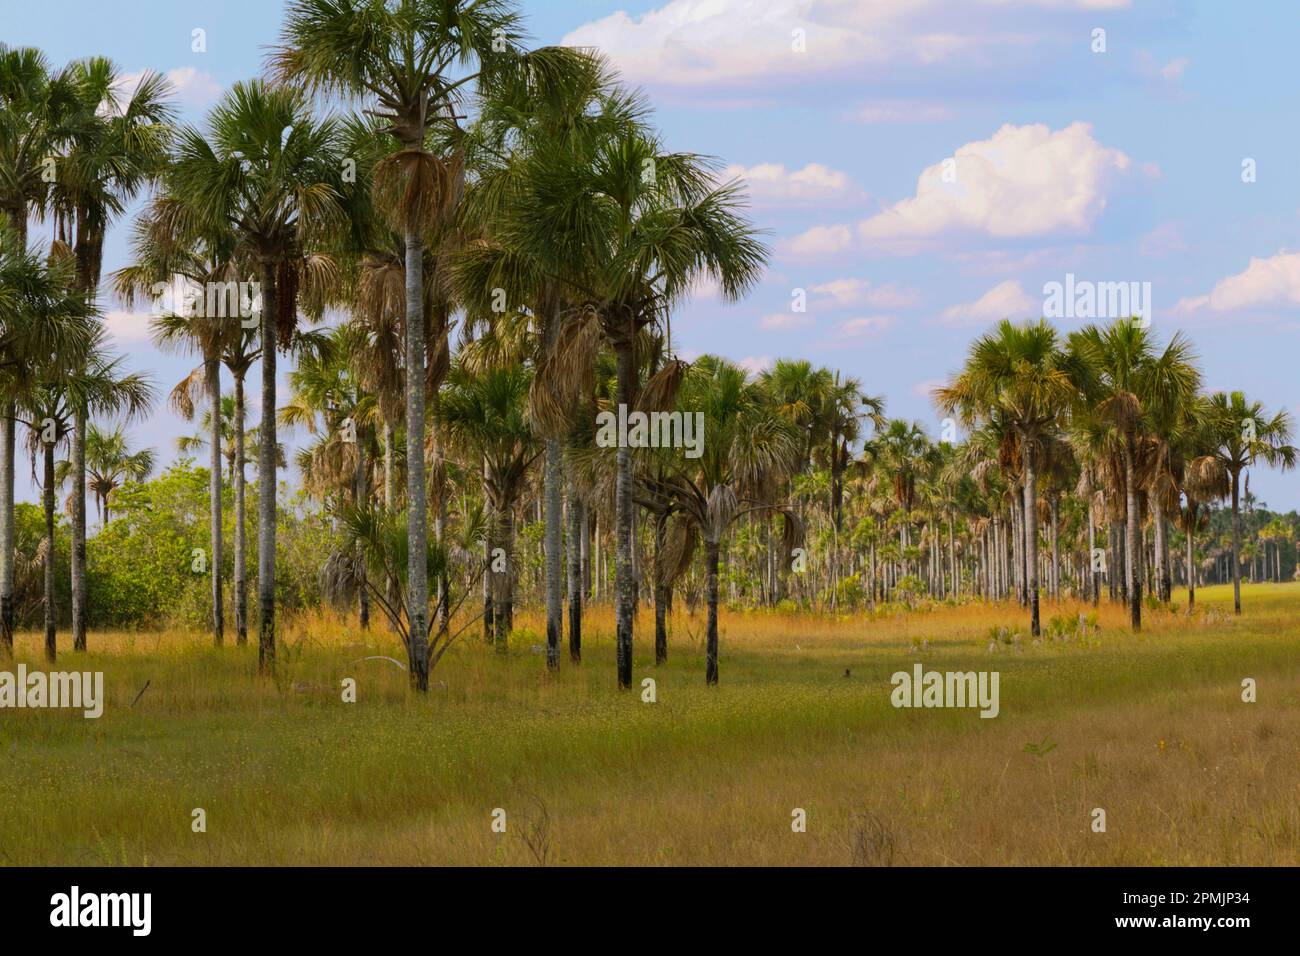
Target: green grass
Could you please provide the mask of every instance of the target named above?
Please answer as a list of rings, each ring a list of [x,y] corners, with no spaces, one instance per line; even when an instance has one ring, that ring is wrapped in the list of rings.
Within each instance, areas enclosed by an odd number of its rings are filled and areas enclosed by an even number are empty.
[[[508,659],[470,639],[443,660],[427,700],[410,693],[400,669],[362,656],[399,653],[382,626],[365,637],[326,618],[289,623],[277,681],[258,680],[255,648],[210,649],[200,634],[91,635],[91,653],[61,656],[58,668],[104,670],[109,702],[99,721],[57,711],[0,711],[0,861],[9,864],[648,864],[1297,864],[1300,850],[1300,584],[1247,586],[1242,618],[1232,619],[1230,588],[1200,591],[1197,617],[1149,611],[1141,635],[1128,633],[1122,608],[1102,606],[1100,632],[1090,640],[1030,642],[1020,608],[976,605],[870,618],[723,612],[721,687],[705,688],[699,618],[677,617],[667,666],[654,668],[646,612],[638,622],[636,691],[616,691],[608,609],[590,620],[583,664],[548,678],[527,613]],[[919,661],[936,670],[999,670],[1001,716],[986,721],[973,710],[896,710],[889,704],[889,676]],[[989,630],[998,624],[1022,630],[1020,642],[989,650]],[[37,635],[20,635],[17,659],[39,665]],[[358,703],[342,703],[340,681],[357,679]],[[640,680],[656,680],[658,703],[642,703]],[[1258,681],[1258,703],[1241,702],[1244,677]],[[1106,809],[1107,833],[1089,830],[1094,807]],[[207,833],[191,832],[191,810],[206,810]],[[808,832],[791,832],[791,811],[807,811]],[[493,809],[506,810],[507,833],[491,830]],[[1079,610],[1044,603],[1044,620]]]

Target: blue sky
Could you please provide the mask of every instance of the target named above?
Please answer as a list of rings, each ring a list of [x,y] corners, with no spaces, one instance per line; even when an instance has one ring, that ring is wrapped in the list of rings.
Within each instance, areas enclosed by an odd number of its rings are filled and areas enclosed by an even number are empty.
[[[1150,282],[1152,326],[1162,339],[1182,328],[1196,343],[1208,388],[1241,388],[1270,407],[1300,412],[1295,360],[1300,353],[1300,128],[1294,121],[1300,105],[1300,19],[1294,4],[1099,0],[672,0],[612,4],[601,0],[549,0],[523,4],[535,42],[597,45],[652,101],[669,147],[712,154],[749,183],[755,220],[770,232],[773,254],[766,280],[745,302],[724,306],[707,287],[673,319],[674,338],[683,355],[718,352],[758,370],[775,357],[804,357],[859,377],[868,392],[886,396],[888,414],[916,419],[937,436],[939,421],[926,392],[958,366],[970,339],[1000,317],[1027,318],[1042,313],[1046,282]],[[119,0],[50,0],[40,4],[0,0],[0,41],[41,46],[55,63],[95,53],[111,56],[125,72],[152,69],[172,75],[186,119],[197,122],[226,85],[259,72],[266,47],[277,38],[282,5],[272,0]],[[193,362],[157,353],[146,339],[145,320],[106,300],[110,326],[133,366],[151,370],[166,390]],[[162,408],[133,434],[169,460],[186,425]],[[1250,487],[1273,507],[1300,508],[1297,475],[1258,471]],[[108,241],[108,270],[125,263],[126,228],[120,225]],[[206,53],[191,52],[195,28],[206,31]],[[801,289],[807,311],[792,310]]]

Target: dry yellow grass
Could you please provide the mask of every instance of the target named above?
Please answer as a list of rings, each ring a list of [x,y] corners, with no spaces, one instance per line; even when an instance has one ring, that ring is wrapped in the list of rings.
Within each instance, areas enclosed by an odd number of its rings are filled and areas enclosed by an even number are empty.
[[[286,623],[278,680],[255,677],[255,649],[210,650],[201,634],[93,634],[87,657],[62,656],[59,667],[104,670],[109,700],[101,720],[48,711],[0,712],[0,861],[11,864],[596,864],[1298,864],[1300,856],[1300,585],[1248,587],[1240,621],[1222,613],[1231,593],[1211,588],[1198,597],[1215,608],[1208,617],[1150,612],[1142,635],[1128,634],[1123,609],[1102,607],[1099,633],[1087,639],[1029,641],[1019,607],[973,605],[869,618],[723,612],[721,687],[704,687],[700,618],[677,615],[668,666],[654,668],[646,613],[639,622],[635,680],[656,679],[658,703],[615,690],[610,613],[600,608],[589,617],[583,664],[547,677],[535,613],[523,613],[511,656],[502,659],[471,636],[443,660],[427,701],[409,692],[399,668],[364,656],[399,652],[381,624],[366,637],[326,615]],[[934,670],[999,670],[1002,713],[989,721],[970,710],[898,710],[889,705],[889,676],[919,661]],[[1021,640],[989,649],[990,629],[1020,628]],[[39,663],[37,635],[21,635],[18,658]],[[339,683],[349,675],[358,681],[358,703],[342,703]],[[1241,701],[1241,680],[1258,681],[1258,703]],[[1044,617],[1077,615],[1080,607],[1044,605]],[[191,810],[207,812],[207,833],[191,832]],[[1091,812],[1106,809],[1107,833],[1091,832]],[[793,809],[807,811],[807,833],[791,832]],[[506,810],[506,834],[491,830],[493,809]]]

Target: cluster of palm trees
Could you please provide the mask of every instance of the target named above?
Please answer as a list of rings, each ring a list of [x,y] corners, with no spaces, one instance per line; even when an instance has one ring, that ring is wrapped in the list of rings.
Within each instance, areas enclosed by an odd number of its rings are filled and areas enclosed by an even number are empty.
[[[1006,321],[974,342],[962,371],[934,393],[938,405],[973,431],[962,456],[983,487],[1011,500],[1014,576],[1021,599],[1030,606],[1032,633],[1039,634],[1039,514],[1045,498],[1052,521],[1051,588],[1059,590],[1057,519],[1060,496],[1073,491],[1084,505],[1090,560],[1086,588],[1096,600],[1107,549],[1115,570],[1108,576],[1129,605],[1133,630],[1141,628],[1146,528],[1150,528],[1155,599],[1168,604],[1171,590],[1170,530],[1177,523],[1185,533],[1190,567],[1195,534],[1202,527],[1208,502],[1230,498],[1232,513],[1232,574],[1235,610],[1240,613],[1240,492],[1243,472],[1256,463],[1291,469],[1296,461],[1290,416],[1283,410],[1271,414],[1238,391],[1203,394],[1191,344],[1178,332],[1162,347],[1147,322],[1121,318],[1104,327],[1090,326],[1063,337],[1047,320],[1018,324]],[[1109,549],[1096,547],[1098,525],[1109,528]],[[1189,577],[1189,603],[1194,602],[1195,575]],[[1000,479],[1000,488],[987,481],[990,471]]]
[[[722,183],[714,160],[665,148],[641,96],[626,90],[597,53],[566,48],[526,49],[517,9],[505,0],[291,0],[264,78],[234,84],[197,128],[177,123],[162,79],[149,73],[129,90],[109,62],[95,58],[55,71],[36,50],[0,48],[0,439],[0,638],[12,644],[14,424],[21,421],[44,468],[47,651],[54,654],[54,487],[71,484],[74,645],[85,647],[85,504],[87,479],[105,521],[114,487],[147,475],[153,462],[92,418],[126,418],[147,408],[152,387],[110,354],[96,308],[106,227],[148,186],[147,202],[133,224],[133,260],[109,278],[121,301],[151,301],[156,343],[195,355],[199,365],[171,390],[171,407],[201,427],[181,448],[209,452],[213,642],[224,643],[223,487],[231,483],[235,510],[231,591],[237,643],[248,639],[246,465],[256,465],[258,667],[275,668],[277,477],[285,462],[279,429],[304,429],[311,441],[296,454],[306,489],[333,515],[343,543],[324,565],[336,593],[356,601],[363,627],[376,606],[405,645],[413,687],[427,691],[430,668],[475,620],[501,651],[508,646],[516,597],[518,519],[532,512],[541,526],[547,665],[558,669],[567,625],[569,658],[580,661],[591,554],[612,533],[617,684],[632,686],[634,616],[644,600],[654,604],[656,661],[665,660],[673,591],[706,602],[706,681],[718,681],[718,607],[724,593],[768,604],[1019,596],[1038,634],[1040,580],[1054,597],[1070,586],[1097,599],[1103,574],[1139,627],[1147,562],[1160,601],[1170,601],[1173,526],[1191,543],[1215,501],[1232,499],[1234,582],[1239,581],[1239,490],[1243,472],[1257,462],[1291,467],[1290,420],[1234,394],[1203,395],[1189,343],[1178,335],[1163,347],[1132,320],[1061,336],[1048,322],[1003,323],[974,343],[964,368],[935,395],[953,433],[934,443],[919,424],[884,418],[884,402],[836,371],[784,359],[756,376],[714,355],[686,363],[673,353],[670,314],[705,279],[735,301],[759,280],[768,254],[736,183]],[[704,437],[698,457],[678,447],[600,447],[597,414],[616,410],[701,417]],[[261,379],[259,423],[247,427],[246,376],[256,364]],[[53,223],[49,251],[28,248],[31,217]],[[287,404],[276,396],[280,353],[293,356]],[[481,585],[481,612],[460,613]]]

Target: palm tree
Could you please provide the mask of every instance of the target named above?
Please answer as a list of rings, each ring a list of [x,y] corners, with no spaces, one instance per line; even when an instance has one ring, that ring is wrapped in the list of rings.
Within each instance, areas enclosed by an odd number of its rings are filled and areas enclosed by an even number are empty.
[[[648,130],[627,129],[607,136],[574,138],[545,152],[521,157],[520,187],[496,228],[502,249],[486,249],[471,267],[483,280],[464,283],[485,303],[493,286],[513,287],[490,279],[518,267],[533,269],[556,284],[568,306],[553,381],[569,384],[569,401],[577,403],[589,393],[596,352],[604,343],[616,354],[618,406],[634,409],[640,386],[635,346],[643,330],[665,324],[673,308],[703,276],[716,279],[726,300],[740,299],[760,277],[767,251],[742,214],[743,199],[737,182],[717,186],[715,162],[693,154],[669,154]],[[615,495],[617,677],[620,688],[631,687],[633,612],[636,598],[632,564],[633,480],[631,447],[617,451]]]
[[[934,391],[937,404],[948,413],[957,413],[970,428],[1003,418],[1017,440],[1023,478],[1023,564],[1031,613],[1031,632],[1036,636],[1040,634],[1037,547],[1037,456],[1043,442],[1057,431],[1067,412],[1082,399],[1088,378],[1086,365],[1076,352],[1062,348],[1055,329],[1045,320],[1020,324],[1006,320],[972,344],[965,367],[949,384]]]
[[[34,279],[41,266],[26,257],[29,213],[43,210],[50,192],[50,175],[57,177],[57,163],[53,158],[76,130],[81,114],[75,85],[66,70],[55,72],[42,52],[31,47],[11,47],[0,42],[0,217],[11,235],[0,239],[0,255],[9,269]],[[0,646],[12,648],[14,617],[14,485],[16,448],[15,405],[24,390],[31,387],[32,356],[43,359],[52,353],[48,349],[26,350],[24,343],[27,322],[43,313],[31,302],[31,307],[9,313],[4,341],[3,380],[0,384],[0,568]],[[33,330],[36,337],[54,331],[57,326],[48,322],[54,313],[44,313],[42,330]],[[36,294],[48,306],[62,295]],[[25,297],[18,293],[12,301],[19,302]]]
[[[297,298],[300,285],[324,284],[331,273],[329,261],[310,254],[312,240],[339,217],[342,167],[336,123],[314,120],[300,92],[255,81],[236,83],[208,115],[208,136],[189,126],[178,133],[176,153],[163,178],[166,191],[175,200],[176,232],[197,238],[229,233],[235,244],[235,258],[256,264],[260,295],[262,382],[261,440],[259,470],[259,672],[268,673],[275,663],[276,437],[276,352],[291,345],[297,323]]]
[[[1240,587],[1241,526],[1240,511],[1240,479],[1243,471],[1258,462],[1288,470],[1296,466],[1297,448],[1290,444],[1294,423],[1285,408],[1270,416],[1259,401],[1249,401],[1240,390],[1229,393],[1215,392],[1209,398],[1206,413],[1210,423],[1213,451],[1209,454],[1227,473],[1230,484],[1232,516],[1232,572],[1235,614],[1241,614]]]
[[[110,358],[105,351],[105,335],[100,326],[94,324],[91,345],[83,364],[71,371],[65,368],[51,369],[24,403],[34,474],[38,452],[43,456],[42,488],[46,531],[44,589],[45,654],[48,661],[53,662],[56,656],[57,615],[55,605],[55,527],[56,447],[70,436],[73,418],[78,408],[85,408],[89,414],[121,415],[127,419],[139,416],[148,409],[153,399],[153,389],[146,375],[121,373],[121,358]]]
[[[457,128],[457,109],[469,84],[480,76],[474,65],[487,72],[514,56],[519,21],[512,5],[504,0],[295,0],[287,8],[281,46],[272,55],[273,70],[282,81],[325,93],[365,100],[399,147],[377,170],[375,187],[404,238],[406,369],[407,503],[409,550],[413,555],[427,552],[428,526],[425,458],[426,324],[423,272],[426,233],[442,238],[463,187],[463,153],[436,155],[427,149],[432,126]],[[411,638],[409,645],[411,679],[417,691],[428,691],[428,582],[425,562],[407,563]],[[446,332],[446,315],[434,332],[440,343]]]
[[[682,456],[679,448],[660,453],[671,466],[668,477],[646,479],[673,497],[689,523],[690,531],[703,538],[708,616],[706,635],[706,684],[718,684],[718,616],[720,552],[728,529],[742,515],[758,512],[788,512],[787,507],[774,503],[774,487],[795,473],[800,464],[802,448],[798,429],[789,420],[774,414],[765,389],[748,379],[744,370],[724,359],[706,355],[694,362],[686,373],[678,397],[678,408],[686,414],[703,413],[703,433],[707,436],[701,456],[693,460]],[[790,520],[786,527],[794,529],[798,524]]]
[[[122,87],[122,77],[110,59],[95,57],[73,63],[67,72],[77,95],[76,124],[60,162],[60,173],[51,192],[50,203],[55,215],[56,233],[65,234],[76,259],[79,288],[92,303],[97,296],[102,270],[104,243],[108,227],[164,162],[173,114],[166,100],[171,87],[163,77],[147,71],[129,92]],[[87,588],[86,581],[86,412],[76,409],[71,440],[71,585],[73,646],[84,650],[86,638]]]
[[[77,288],[73,260],[66,254],[53,255],[47,263],[26,248],[23,238],[6,223],[0,222],[0,391],[7,409],[5,448],[13,451],[13,427],[17,420],[17,401],[28,405],[53,375],[66,367],[76,367],[93,344],[95,334],[88,304]],[[7,574],[0,630],[0,656],[13,653],[13,549],[8,547],[3,572]],[[8,514],[4,534],[8,534],[12,545],[12,498],[14,462],[11,452],[4,460],[0,484],[8,488]],[[50,368],[50,356],[59,356],[59,368]]]
[[[484,361],[469,348],[452,365],[439,406],[439,423],[452,447],[462,451],[468,460],[483,460],[483,492],[492,513],[487,529],[493,601],[492,614],[497,652],[506,653],[513,619],[513,583],[515,578],[514,531],[514,510],[528,472],[540,453],[537,436],[533,433],[527,414],[527,402],[533,370],[520,360]],[[495,551],[500,548],[505,570],[497,567]]]
[[[140,482],[145,480],[154,469],[155,455],[153,449],[131,450],[128,439],[121,423],[109,431],[100,428],[92,422],[88,425],[85,449],[85,462],[88,488],[94,496],[102,527],[107,525],[110,519],[111,494],[126,481]],[[69,461],[60,461],[56,467],[56,483],[61,485],[72,474],[73,464]]]
[[[1141,629],[1141,518],[1139,492],[1144,476],[1139,473],[1144,441],[1164,434],[1193,401],[1200,383],[1191,344],[1178,332],[1161,352],[1148,328],[1131,319],[1119,319],[1104,329],[1092,325],[1070,336],[1071,346],[1086,357],[1095,374],[1087,396],[1091,413],[1114,430],[1123,466],[1126,517],[1126,548],[1125,575],[1133,631]]]

